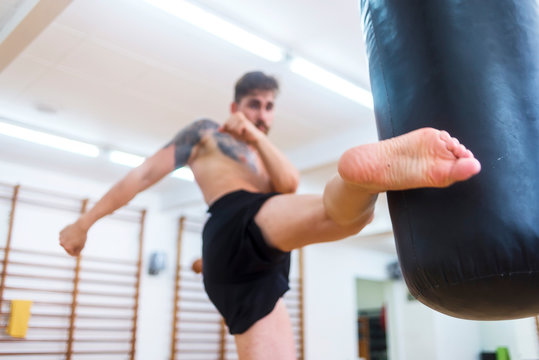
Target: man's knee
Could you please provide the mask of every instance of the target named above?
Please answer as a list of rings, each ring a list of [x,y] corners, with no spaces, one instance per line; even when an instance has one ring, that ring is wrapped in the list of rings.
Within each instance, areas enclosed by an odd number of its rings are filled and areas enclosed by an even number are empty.
[[[344,233],[346,237],[355,235],[359,233],[364,227],[372,222],[374,218],[374,207],[356,218],[345,222],[338,222],[333,220],[340,228],[342,233]]]

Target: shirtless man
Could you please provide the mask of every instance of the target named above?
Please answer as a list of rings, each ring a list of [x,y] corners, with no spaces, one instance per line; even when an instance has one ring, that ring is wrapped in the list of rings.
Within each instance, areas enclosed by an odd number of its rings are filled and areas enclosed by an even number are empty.
[[[457,181],[465,180],[480,172],[480,164],[466,148],[444,131],[428,128],[420,129],[395,138],[350,149],[343,154],[338,163],[338,174],[328,182],[322,195],[295,195],[300,175],[287,158],[266,138],[274,117],[274,100],[279,87],[276,80],[260,72],[252,72],[244,75],[237,83],[229,117],[222,125],[206,119],[196,121],[179,132],[172,141],[130,172],[116,184],[87,212],[60,233],[60,243],[70,255],[78,255],[84,246],[88,230],[96,221],[128,203],[136,194],[146,189],[179,167],[189,165],[209,207],[210,217],[203,230],[203,271],[205,288],[210,298],[222,315],[235,339],[240,360],[284,359],[296,359],[291,323],[281,297],[288,289],[289,251],[311,244],[338,240],[357,233],[372,220],[375,201],[379,192],[424,187],[446,187]]]

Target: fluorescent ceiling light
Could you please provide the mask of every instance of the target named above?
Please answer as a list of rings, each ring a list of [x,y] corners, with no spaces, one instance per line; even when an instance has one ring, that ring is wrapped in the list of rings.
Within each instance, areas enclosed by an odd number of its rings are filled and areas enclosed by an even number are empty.
[[[316,65],[301,58],[293,58],[290,63],[290,67],[291,71],[304,77],[339,94],[359,103],[364,106],[370,109],[374,109],[372,93],[326,70]]]
[[[183,20],[227,41],[252,53],[271,61],[277,62],[283,60],[285,56],[284,48],[269,42],[215,15],[184,0],[145,0],[146,2]],[[307,78],[312,81],[356,102],[370,109],[374,109],[372,94],[368,91],[304,59],[298,58],[291,58],[290,69],[294,72]]]
[[[0,122],[0,134],[51,147],[90,157],[95,157],[99,156],[100,150],[98,146],[93,145],[73,140],[59,136],[49,134],[2,122]],[[111,162],[131,167],[136,167],[143,163],[145,158],[142,156],[115,150],[109,152],[108,158]],[[194,181],[194,176],[191,170],[187,167],[183,167],[173,171],[172,176],[183,180]]]
[[[173,15],[233,44],[265,59],[276,62],[281,61],[284,57],[284,52],[282,48],[259,37],[211,13],[183,0],[144,0],[152,5]]]
[[[131,167],[136,167],[143,163],[145,159],[144,157],[120,151],[114,150],[109,152],[109,160],[114,163]]]
[[[39,144],[74,153],[91,157],[97,157],[100,151],[97,146],[73,140],[59,136],[49,134],[6,123],[0,122],[0,133],[5,135]]]
[[[190,168],[184,166],[176,170],[172,173],[172,176],[178,178],[189,181],[194,181],[194,176]]]
[[[123,165],[131,167],[136,167],[143,163],[145,159],[144,157],[137,155],[120,151],[112,150],[109,154],[109,160],[114,163]],[[187,167],[182,167],[172,172],[172,177],[183,179],[183,180],[194,181],[194,176],[191,170]]]
[[[131,167],[136,167],[143,163],[145,159],[144,157],[137,155],[120,151],[112,150],[109,154],[109,160],[114,163],[123,165]],[[191,170],[187,167],[182,167],[172,172],[172,177],[183,179],[183,180],[194,181],[194,176]]]

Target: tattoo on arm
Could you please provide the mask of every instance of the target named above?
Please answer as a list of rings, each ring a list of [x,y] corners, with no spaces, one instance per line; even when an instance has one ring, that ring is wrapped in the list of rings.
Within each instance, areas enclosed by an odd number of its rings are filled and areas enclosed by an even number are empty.
[[[256,159],[253,153],[246,144],[237,140],[229,134],[217,132],[213,135],[222,153],[236,161],[249,166],[252,171],[257,172]]]
[[[205,132],[209,130],[216,130],[220,127],[216,122],[206,119],[202,119],[194,122],[190,125],[180,131],[165,147],[172,145],[175,145],[175,168],[177,169],[187,164],[187,162],[191,154],[193,147],[198,144]]]

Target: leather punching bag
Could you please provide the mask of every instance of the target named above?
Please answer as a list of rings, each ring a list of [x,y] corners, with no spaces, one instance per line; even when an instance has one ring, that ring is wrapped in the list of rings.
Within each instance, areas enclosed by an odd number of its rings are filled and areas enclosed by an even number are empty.
[[[432,127],[446,130],[469,148],[483,165],[481,173],[469,180],[444,189],[425,189],[389,192],[388,198],[401,269],[411,294],[426,305],[445,314],[466,319],[495,320],[526,317],[539,314],[539,0],[360,0],[379,138],[384,139],[400,135],[421,127]]]

